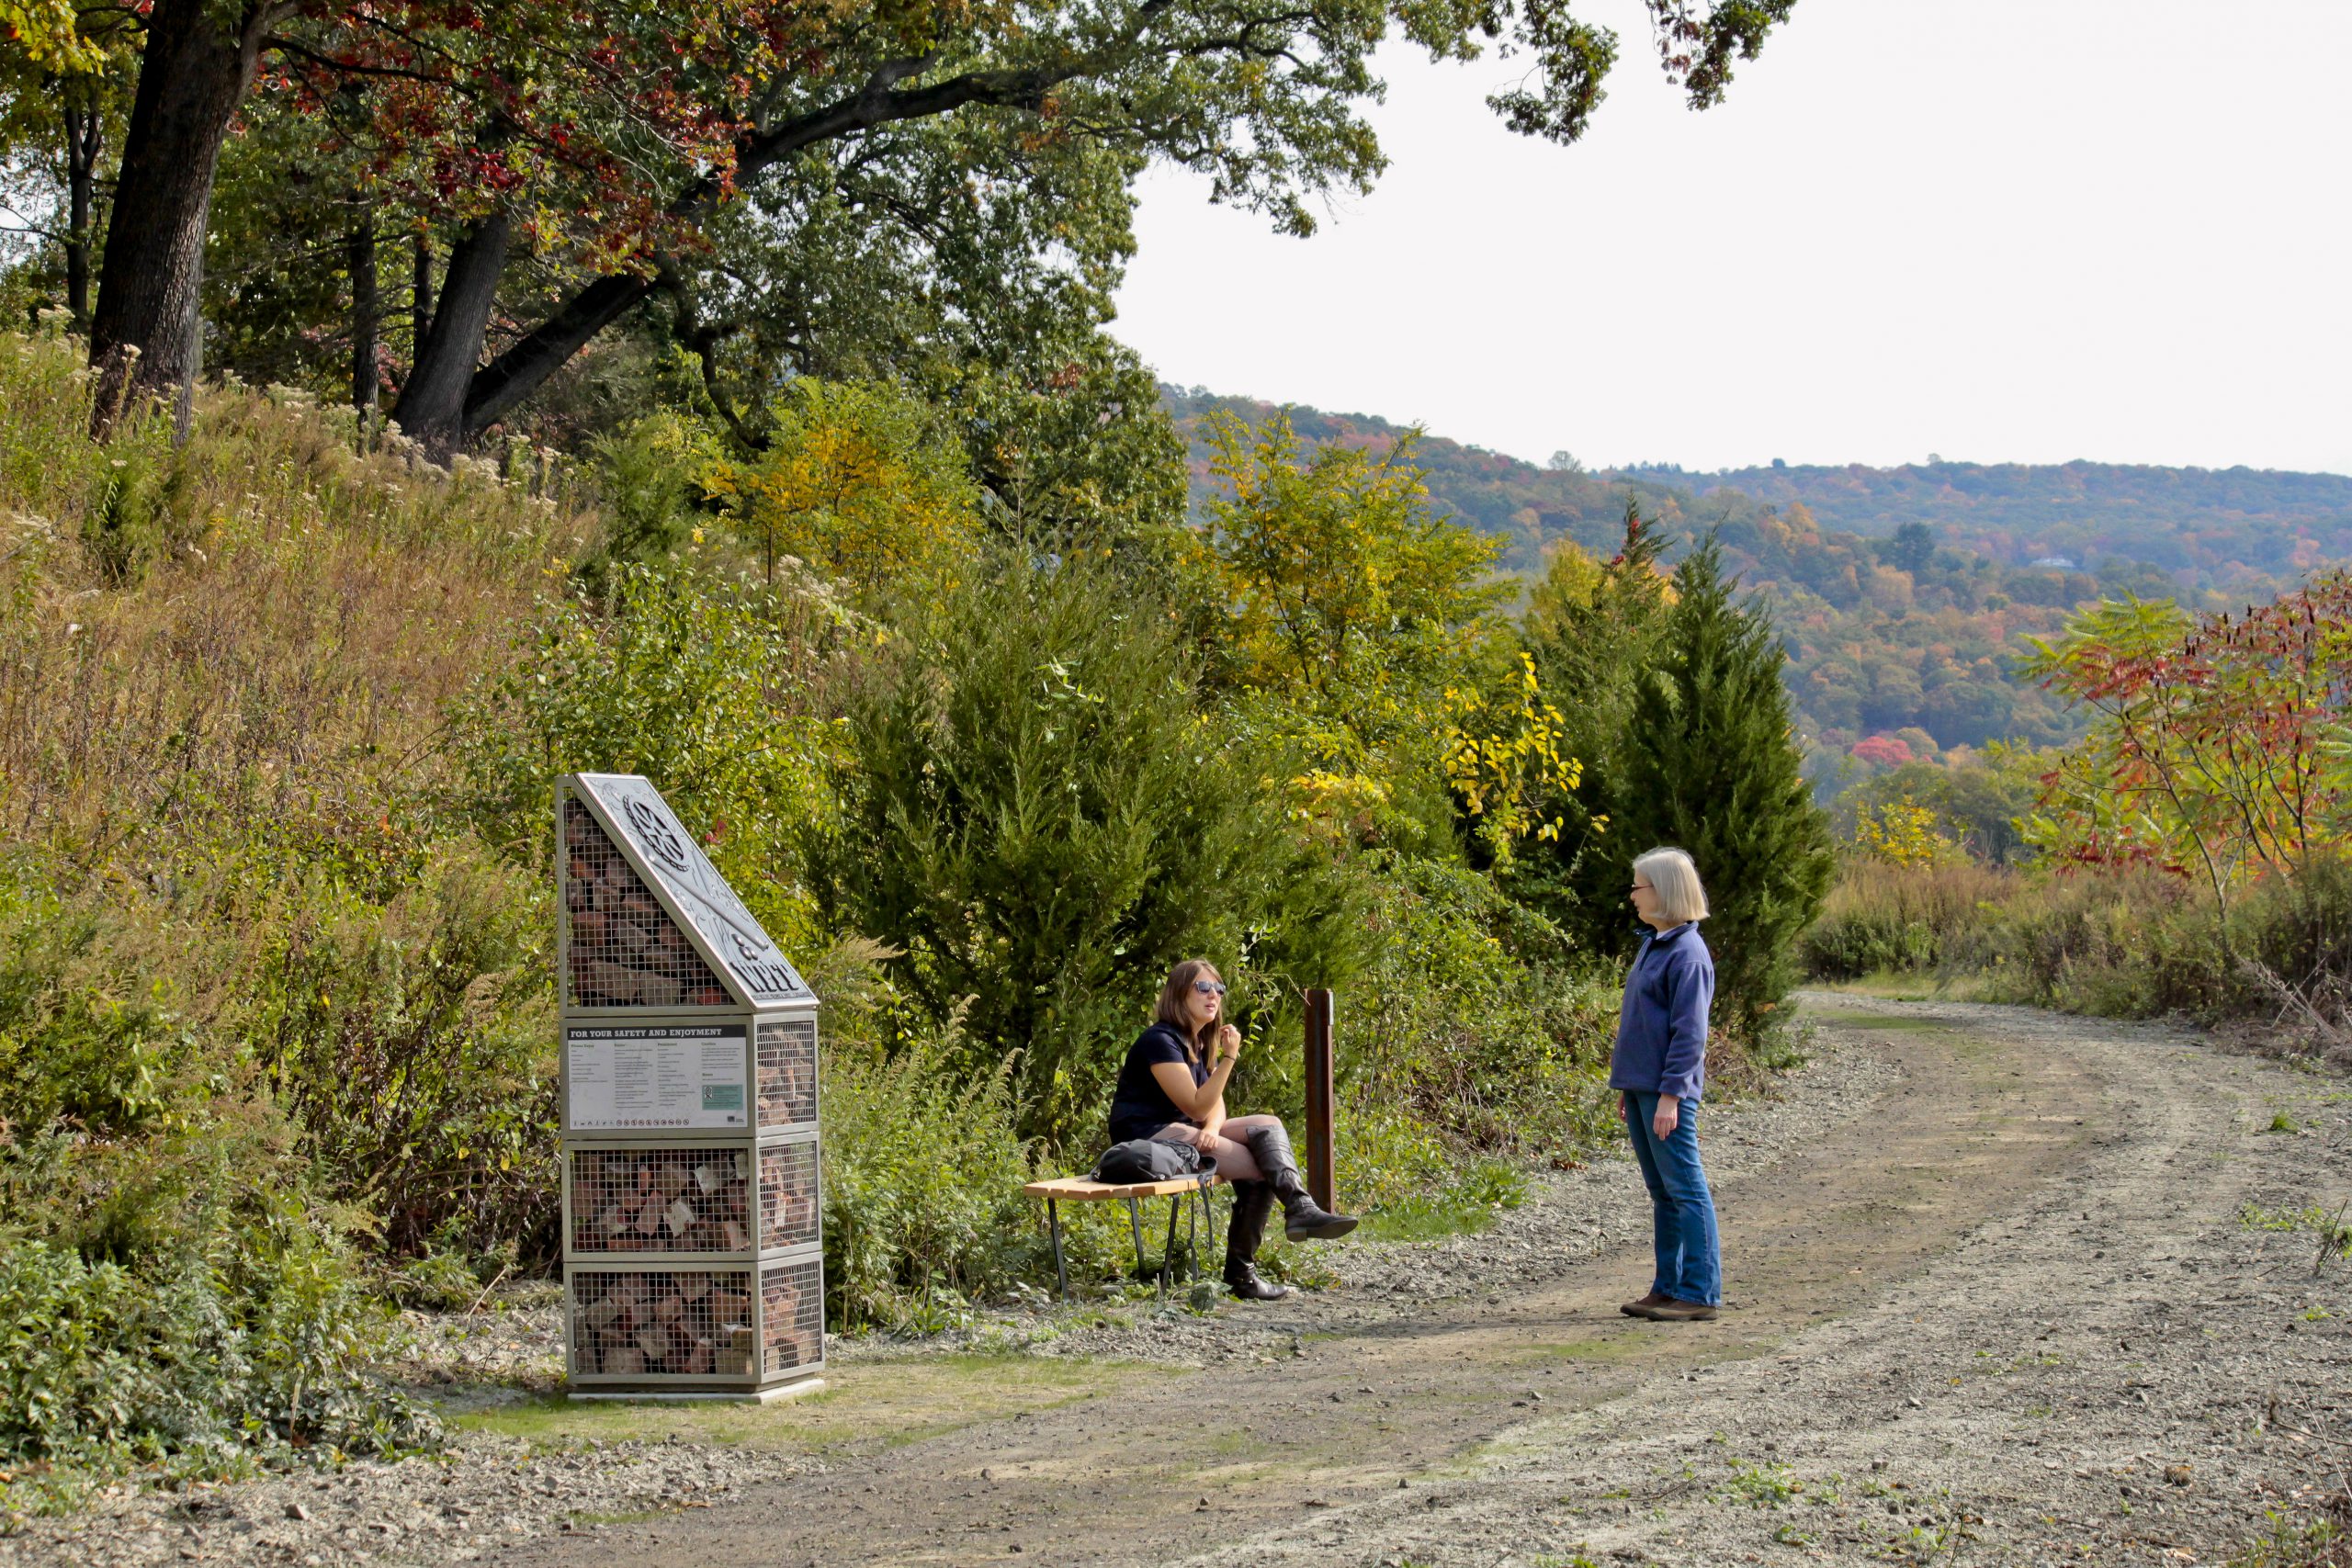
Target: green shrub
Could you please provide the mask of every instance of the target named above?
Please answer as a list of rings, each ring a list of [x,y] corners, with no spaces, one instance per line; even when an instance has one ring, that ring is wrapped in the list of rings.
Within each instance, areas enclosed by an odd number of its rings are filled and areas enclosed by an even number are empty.
[[[229,1475],[305,1449],[321,1455],[395,1453],[437,1440],[438,1424],[426,1409],[379,1382],[368,1372],[381,1325],[339,1240],[283,1197],[211,1231],[199,1245],[153,1255],[136,1263],[92,1262],[48,1242],[0,1237],[0,1456],[74,1467],[93,1479],[153,1467],[175,1476]],[[61,1493],[41,1501],[71,1502],[71,1481]]]
[[[1969,865],[1914,868],[1855,867],[1842,880],[1803,943],[1808,968],[1817,977],[1840,980],[1890,968],[1968,979],[1982,996],[2105,1016],[2150,1016],[2177,1011],[2205,1019],[2277,1016],[2285,998],[2247,961],[2292,987],[2324,1018],[2342,1021],[2352,1008],[2352,860],[2334,854],[2314,857],[2297,875],[2271,873],[2240,890],[2223,923],[2197,886],[2156,871],[2016,872]]]
[[[1614,976],[1581,969],[1565,938],[1544,919],[1501,896],[1487,879],[1460,866],[1401,858],[1390,867],[1370,926],[1380,943],[1379,956],[1340,1002],[1340,1065],[1359,1116],[1391,1107],[1430,1127],[1455,1149],[1543,1157],[1610,1134],[1612,1124],[1602,1087],[1619,1002]]]
[[[1107,578],[1070,566],[1046,571],[1016,560],[964,587],[928,634],[853,696],[842,826],[819,842],[822,903],[831,924],[903,947],[892,977],[934,1025],[962,1019],[951,1061],[967,1077],[991,1077],[1007,1062],[1023,1134],[1090,1149],[1099,1142],[1112,1080],[1170,965],[1186,955],[1209,954],[1238,976],[1254,927],[1307,984],[1323,979],[1311,933],[1327,931],[1337,896],[1314,862],[1303,860],[1258,795],[1260,761],[1233,756],[1217,724],[1197,708],[1193,671],[1163,617]]]
[[[307,1153],[330,1190],[378,1216],[382,1239],[398,1252],[421,1251],[437,1235],[443,1247],[481,1251],[504,1242],[543,1258],[556,1247],[557,1069],[547,878],[499,862],[475,842],[431,845],[406,882],[379,903],[319,871],[293,873],[263,898],[240,898],[215,917],[241,932],[244,964],[220,1025],[245,1042],[302,1131]]]
[[[1817,919],[1800,940],[1799,955],[1805,973],[1819,979],[1850,979],[1879,972],[1931,972],[1951,964],[1973,964],[1982,952],[1986,914],[2017,893],[2022,883],[2020,874],[1969,863],[1900,868],[1878,861],[1854,860],[1844,866]]]
[[[842,1328],[907,1324],[927,1303],[958,1303],[1001,1293],[1034,1260],[1032,1204],[1019,1190],[1032,1178],[1031,1145],[1016,1130],[1009,1062],[978,1074],[954,1066],[953,1024],[944,1036],[933,1032],[877,972],[890,950],[853,940],[813,958],[807,976],[825,999],[822,1098],[824,1227],[829,1314]]]
[[[838,613],[818,591],[784,592],[703,575],[685,566],[625,566],[614,571],[610,614],[577,599],[547,603],[519,642],[517,661],[452,705],[452,738],[471,822],[517,865],[543,877],[552,864],[553,780],[571,771],[644,773],[701,836],[708,856],[786,949],[808,945],[815,934],[799,866],[801,836],[832,815],[823,776],[837,745],[833,727],[815,716],[809,690],[819,651],[836,633]]]

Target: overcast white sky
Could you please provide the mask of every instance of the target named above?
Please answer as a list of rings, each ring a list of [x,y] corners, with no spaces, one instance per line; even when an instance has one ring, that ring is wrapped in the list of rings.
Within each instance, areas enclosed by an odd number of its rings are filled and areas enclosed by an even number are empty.
[[[2340,75],[2352,52],[2352,0],[1803,0],[1716,109],[1692,114],[1661,80],[1637,0],[1586,0],[1623,38],[1622,60],[1586,140],[1568,149],[1510,135],[1481,101],[1513,72],[1508,62],[1440,67],[1392,46],[1388,101],[1372,113],[1393,164],[1375,192],[1335,209],[1313,240],[1281,238],[1261,218],[1208,205],[1204,181],[1162,170],[1148,178],[1117,332],[1174,383],[1428,423],[1432,432],[1540,461],[1562,448],[1595,467],[1648,459],[1708,468],[1769,461],[2093,460],[2352,471],[2352,102]]]

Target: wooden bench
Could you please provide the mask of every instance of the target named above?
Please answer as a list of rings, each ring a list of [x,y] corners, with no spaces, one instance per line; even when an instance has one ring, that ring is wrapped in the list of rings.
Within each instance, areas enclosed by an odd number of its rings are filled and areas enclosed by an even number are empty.
[[[1186,1196],[1198,1196],[1201,1214],[1207,1216],[1210,1247],[1216,1247],[1215,1217],[1207,1195],[1210,1189],[1224,1182],[1214,1170],[1164,1180],[1130,1184],[1103,1183],[1078,1176],[1031,1182],[1023,1189],[1025,1195],[1046,1201],[1060,1297],[1066,1303],[1071,1298],[1058,1223],[1058,1204],[1063,1201],[1084,1202],[1117,1200],[1126,1201],[1136,1252],[1137,1276],[1145,1270],[1138,1203],[1145,1199],[1166,1197],[1170,1200],[1170,1222],[1157,1278],[1159,1294],[1164,1300],[1170,1278],[1179,1220]]]

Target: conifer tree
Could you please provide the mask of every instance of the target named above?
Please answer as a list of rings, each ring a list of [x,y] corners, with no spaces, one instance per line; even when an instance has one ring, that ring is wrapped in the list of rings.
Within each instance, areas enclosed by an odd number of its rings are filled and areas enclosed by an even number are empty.
[[[1735,598],[1712,536],[1683,559],[1673,578],[1674,598],[1653,665],[1638,681],[1626,747],[1626,770],[1609,859],[1623,862],[1655,845],[1684,848],[1696,861],[1713,913],[1704,929],[1718,970],[1718,1019],[1753,1029],[1766,1022],[1790,989],[1795,941],[1818,912],[1834,871],[1828,826],[1800,772],[1801,758],[1781,672],[1785,655],[1764,609]]]
[[[1567,718],[1561,749],[1581,764],[1577,784],[1563,798],[1543,803],[1543,814],[1564,823],[1562,832],[1531,850],[1505,873],[1512,896],[1546,914],[1592,952],[1610,955],[1631,949],[1635,929],[1623,899],[1625,866],[1637,846],[1623,847],[1622,820],[1633,709],[1639,682],[1652,666],[1672,607],[1668,578],[1659,562],[1666,543],[1657,521],[1643,516],[1637,498],[1626,498],[1623,545],[1614,557],[1600,561],[1566,540],[1554,552],[1545,577],[1534,585],[1521,631],[1544,690]]]

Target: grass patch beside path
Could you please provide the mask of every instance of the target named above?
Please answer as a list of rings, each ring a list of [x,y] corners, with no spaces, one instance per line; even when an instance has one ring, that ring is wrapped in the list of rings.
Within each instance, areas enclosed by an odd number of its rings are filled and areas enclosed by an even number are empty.
[[[998,1354],[958,1354],[829,1368],[822,1392],[774,1404],[574,1401],[561,1395],[545,1396],[457,1418],[453,1425],[549,1447],[573,1446],[590,1441],[659,1440],[673,1436],[691,1441],[803,1454],[894,1447],[986,1421],[1053,1409],[1168,1376],[1168,1370],[1136,1362],[1079,1360]]]

